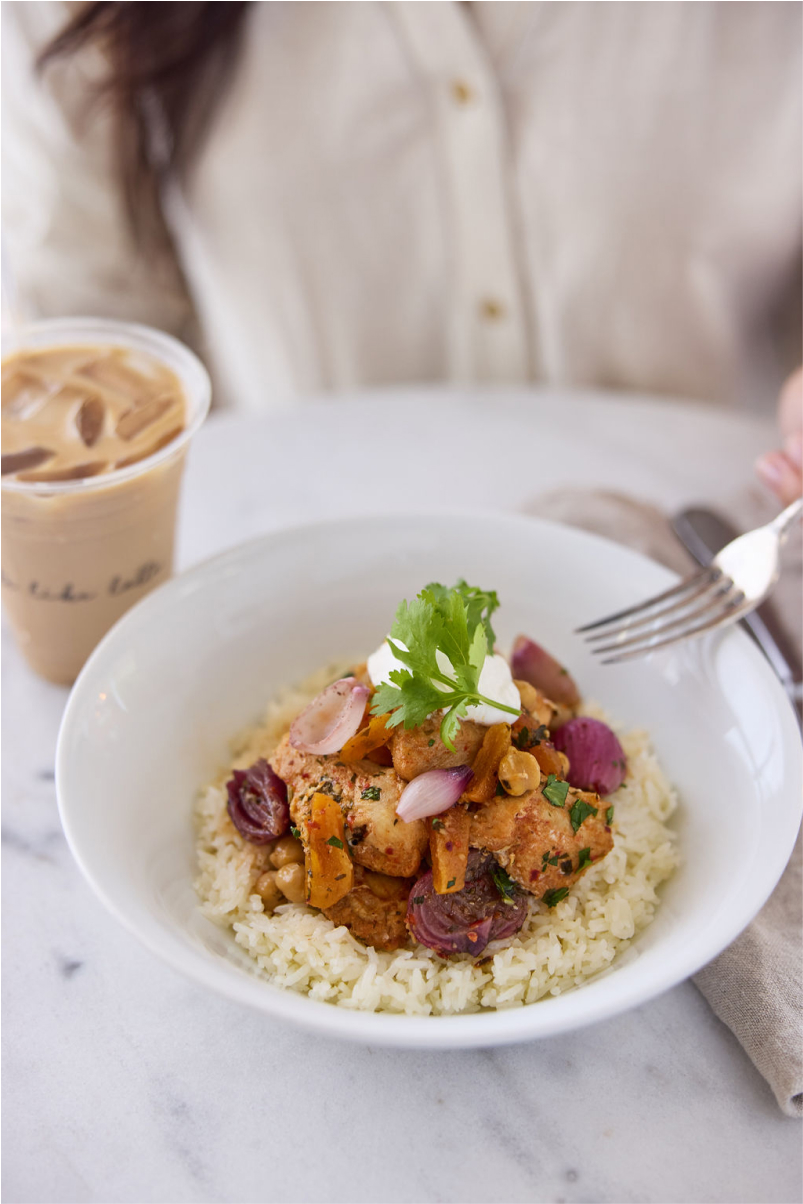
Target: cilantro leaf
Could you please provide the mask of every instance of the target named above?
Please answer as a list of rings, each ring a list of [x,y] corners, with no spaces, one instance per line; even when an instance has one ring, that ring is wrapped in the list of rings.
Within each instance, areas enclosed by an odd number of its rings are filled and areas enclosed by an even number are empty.
[[[495,633],[491,625],[490,618],[500,605],[496,591],[486,591],[470,586],[461,577],[451,591],[437,583],[431,583],[424,588],[436,601],[439,606],[445,605],[446,598],[451,593],[457,593],[463,600],[467,613],[469,630],[473,630],[480,622],[484,627],[489,648],[493,649],[496,642]]]
[[[590,847],[587,847],[580,850],[578,856],[578,870],[580,870],[587,864],[591,864],[592,861],[591,856]]]
[[[542,897],[542,902],[544,902],[549,909],[554,908],[558,903],[568,895],[569,891],[567,886],[547,891]]]
[[[614,813],[614,809],[613,804],[607,808],[606,813],[606,823],[609,827],[612,822]]]
[[[388,641],[393,653],[406,668],[391,670],[389,683],[380,684],[372,700],[372,714],[389,714],[388,727],[403,723],[406,730],[420,726],[432,712],[443,711],[440,733],[443,743],[454,753],[454,739],[468,706],[485,702],[518,717],[519,710],[498,703],[479,693],[479,678],[486,657],[495,640],[489,617],[499,604],[495,593],[469,586],[462,580],[450,590],[436,582],[426,586],[412,602],[403,601],[398,608]]]
[[[503,867],[495,861],[491,864],[490,870],[491,876],[503,902],[509,905],[515,905],[515,884]]]
[[[570,818],[573,830],[576,833],[581,825],[589,815],[598,815],[598,809],[592,805],[577,797],[569,813]]]
[[[549,774],[545,785],[542,791],[543,795],[552,806],[561,808],[565,806],[569,788],[569,784],[564,781],[559,781],[554,774]]]
[[[330,836],[326,842],[327,845],[341,849],[345,848],[344,847],[343,841],[334,835]]]

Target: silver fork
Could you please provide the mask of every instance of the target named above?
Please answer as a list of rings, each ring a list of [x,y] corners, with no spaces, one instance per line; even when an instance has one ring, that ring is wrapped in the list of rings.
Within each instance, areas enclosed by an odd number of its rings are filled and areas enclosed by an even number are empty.
[[[756,608],[767,598],[779,577],[779,553],[793,523],[803,513],[803,499],[798,499],[768,524],[738,537],[721,550],[708,567],[695,573],[674,587],[643,602],[578,628],[578,633],[594,633],[586,636],[587,642],[596,645],[591,651],[604,657],[602,664],[620,663],[734,623]]]

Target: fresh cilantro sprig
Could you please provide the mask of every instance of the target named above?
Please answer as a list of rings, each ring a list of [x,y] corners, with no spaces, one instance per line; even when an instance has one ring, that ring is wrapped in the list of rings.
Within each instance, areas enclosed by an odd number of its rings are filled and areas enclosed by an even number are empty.
[[[517,716],[519,712],[479,693],[479,678],[488,650],[493,648],[495,635],[489,619],[499,604],[495,591],[483,591],[461,580],[451,590],[437,583],[427,585],[411,603],[401,602],[387,641],[395,655],[406,668],[391,671],[389,684],[382,684],[375,693],[371,709],[375,715],[389,713],[388,727],[404,724],[406,730],[420,726],[432,712],[444,710],[439,733],[447,748],[454,752],[454,738],[468,706],[485,703]],[[438,652],[447,658],[452,668],[451,674],[438,660]]]

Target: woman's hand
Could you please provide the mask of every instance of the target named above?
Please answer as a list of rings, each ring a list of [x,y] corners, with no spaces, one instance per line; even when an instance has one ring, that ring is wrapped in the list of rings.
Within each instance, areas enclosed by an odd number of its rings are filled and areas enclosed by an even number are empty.
[[[803,436],[803,368],[796,371],[786,382],[781,392],[778,409],[779,426],[784,440],[782,449],[767,453],[758,459],[755,466],[758,477],[779,499],[784,505],[788,505],[803,493],[803,479],[801,475]]]

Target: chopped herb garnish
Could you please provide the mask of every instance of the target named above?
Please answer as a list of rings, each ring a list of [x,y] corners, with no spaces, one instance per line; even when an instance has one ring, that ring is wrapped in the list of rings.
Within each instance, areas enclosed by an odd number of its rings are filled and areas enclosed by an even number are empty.
[[[569,813],[572,826],[575,834],[581,825],[589,815],[598,815],[598,809],[590,804],[577,797]]]
[[[554,907],[563,899],[568,895],[569,891],[568,886],[550,890],[543,895],[542,900],[546,905],[550,909]]]
[[[515,884],[503,867],[494,861],[490,868],[490,872],[499,893],[504,903],[510,905],[515,905]]]
[[[614,813],[614,806],[612,805],[607,808],[606,813],[606,824],[610,826],[612,822]]]
[[[447,889],[448,889],[452,888],[455,884],[456,880],[457,879],[453,878],[447,882]]]
[[[432,828],[438,830],[445,829],[445,825],[443,821],[437,817],[432,820]]]
[[[327,841],[327,845],[341,849],[343,849],[344,845],[342,840],[335,836],[331,836]]]
[[[471,587],[461,580],[450,590],[437,583],[428,584],[411,603],[401,602],[388,641],[395,656],[406,667],[390,671],[390,682],[379,685],[370,708],[374,715],[389,713],[388,726],[393,727],[403,723],[406,730],[418,727],[435,711],[444,711],[440,727],[440,738],[450,751],[454,752],[454,738],[469,706],[484,702],[517,717],[520,711],[488,698],[479,692],[479,677],[488,651],[496,641],[489,617],[499,604],[495,593]],[[443,656],[448,659],[451,669],[443,666]]]
[[[578,856],[578,869],[582,869],[587,864],[591,864],[591,860],[590,847],[587,847],[580,850]]]
[[[538,745],[543,741],[547,739],[549,734],[546,725],[540,724],[533,734],[533,741],[534,745]]]
[[[561,862],[560,866],[561,872],[564,876],[571,874],[573,869],[571,860],[568,859]]]
[[[499,797],[503,797],[506,793],[502,784],[499,780],[496,785],[495,792],[495,796]]]
[[[567,796],[569,788],[569,784],[564,781],[559,781],[554,774],[549,774],[546,784],[543,789],[544,796],[552,806],[561,808],[565,806]]]
[[[526,750],[530,745],[530,730],[525,726],[517,734],[515,738],[516,746],[521,750]]]
[[[558,866],[558,859],[559,861],[558,855],[554,855],[548,858],[547,864],[554,866]]]
[[[290,829],[292,835],[297,839],[301,839],[301,834],[300,829],[292,825]]]
[[[428,747],[433,747],[435,743],[435,742],[434,738],[432,738],[428,740]]]
[[[362,799],[374,801],[378,801],[382,795],[379,787],[373,786],[362,791],[361,796]]]

